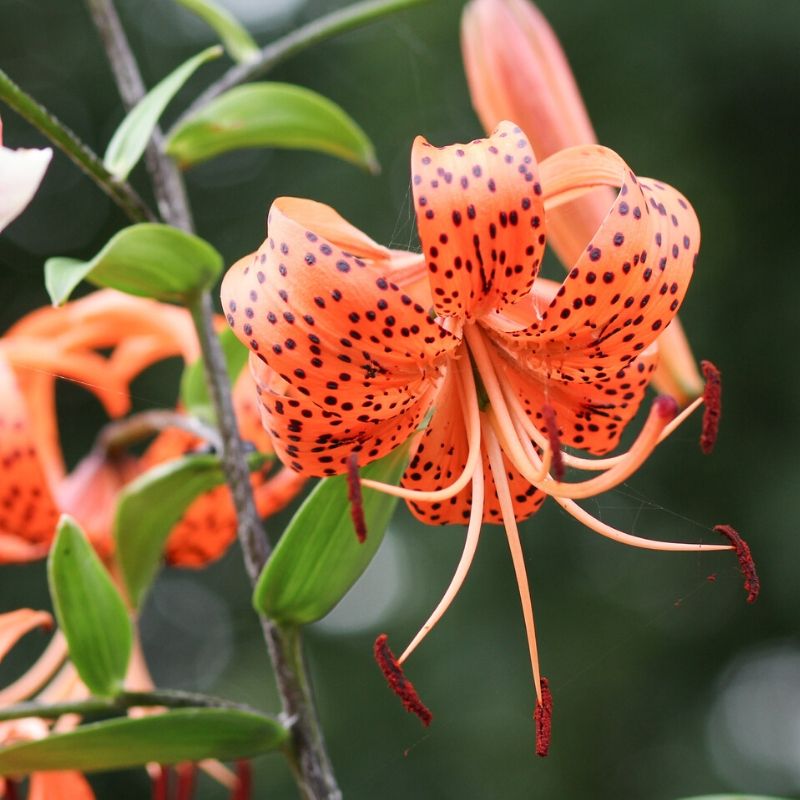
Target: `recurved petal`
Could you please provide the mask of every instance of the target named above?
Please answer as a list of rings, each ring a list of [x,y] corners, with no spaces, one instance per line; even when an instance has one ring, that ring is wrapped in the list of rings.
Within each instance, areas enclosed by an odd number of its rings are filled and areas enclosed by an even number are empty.
[[[700,241],[699,225],[693,209],[677,191],[658,181],[637,178],[617,155],[603,147],[595,146],[564,150],[542,163],[542,173],[547,207],[576,196],[590,186],[619,184],[619,194],[600,227],[553,298],[538,314],[532,325],[503,337],[506,346],[526,349],[535,341],[536,351],[546,370],[567,380],[582,380],[615,371],[644,351],[655,340],[674,317],[688,287]]]
[[[19,388],[13,371],[4,357],[0,354],[0,461],[0,533],[19,538],[30,544],[47,544],[52,538],[58,518],[58,512],[43,468],[39,459],[24,398]]]
[[[263,425],[271,436],[274,449],[281,461],[297,471],[311,476],[326,476],[346,472],[348,468],[348,456],[354,452],[359,454],[359,462],[362,467],[395,449],[417,430],[431,407],[438,387],[438,381],[428,377],[406,384],[379,390],[371,388],[358,396],[358,401],[327,405],[324,400],[300,393],[262,362],[251,355],[250,364],[257,385]]]
[[[436,149],[421,137],[416,138],[412,151],[412,182],[419,233],[427,263],[435,308],[440,315],[461,318],[473,318],[515,302],[529,291],[538,272],[545,243],[542,195],[535,158],[525,135],[514,123],[502,122],[490,138]]]
[[[0,662],[20,638],[37,627],[51,628],[53,623],[52,616],[47,612],[28,609],[20,609],[0,615]]]
[[[401,377],[406,383],[422,375],[428,367],[459,342],[430,317],[428,309],[392,279],[389,252],[355,236],[352,227],[324,205],[282,197],[274,202],[269,217],[269,236],[256,255],[239,260],[228,272],[222,286],[223,308],[235,333],[254,353],[304,396],[317,396],[327,388],[334,408],[346,400],[349,382],[379,382],[386,376]],[[319,223],[322,228],[335,242],[304,224],[308,220]]]
[[[31,775],[28,800],[95,800],[95,795],[88,782],[82,774],[76,771],[54,771],[52,772],[36,772]]]

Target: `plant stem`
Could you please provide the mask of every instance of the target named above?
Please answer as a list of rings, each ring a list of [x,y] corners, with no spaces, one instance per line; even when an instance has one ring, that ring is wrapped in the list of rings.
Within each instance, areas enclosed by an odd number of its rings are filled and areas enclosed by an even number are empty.
[[[63,152],[110,197],[133,222],[156,221],[155,215],[127,182],[118,181],[104,166],[101,159],[65,125],[17,85],[4,71],[0,69],[0,98],[48,138],[49,141]]]
[[[112,0],[86,0],[89,11],[102,40],[124,105],[128,111],[145,96],[146,90],[142,77]],[[162,219],[183,230],[192,231],[193,225],[188,199],[180,172],[174,162],[163,153],[164,136],[157,125],[152,134],[145,153],[146,165],[152,178],[155,197]]]
[[[339,10],[313,20],[262,48],[257,59],[231,67],[223,76],[204,91],[174,125],[174,129],[220,94],[246,81],[266,73],[282,61],[311,46],[335,35],[363,26],[391,13],[420,4],[429,0],[367,0]]]
[[[291,721],[292,744],[286,752],[302,797],[311,800],[338,800],[341,796],[326,749],[302,655],[301,637],[298,630],[281,628],[264,616],[258,615],[275,672],[277,687],[281,697],[284,717]],[[257,581],[270,553],[270,547],[254,504],[243,445],[239,434],[232,405],[230,385],[219,340],[214,331],[212,306],[209,292],[202,292],[190,307],[198,334],[211,398],[216,411],[222,443],[221,460],[237,511],[237,529],[247,571],[253,584]]]
[[[182,430],[204,440],[216,450],[221,450],[221,442],[219,432],[196,417],[171,410],[155,409],[134,414],[119,420],[115,420],[105,425],[97,438],[95,447],[108,452],[122,449],[151,435],[170,428]]]
[[[141,707],[190,708],[226,708],[266,716],[262,712],[245,705],[202,694],[173,690],[155,690],[148,692],[124,692],[112,698],[90,698],[85,700],[50,704],[27,702],[0,709],[0,721],[4,721],[34,716],[47,719],[55,719],[65,714],[78,714],[82,716],[97,714],[122,713],[132,708]]]
[[[215,412],[221,441],[220,457],[237,514],[237,531],[246,568],[252,584],[256,582],[270,553],[270,546],[255,506],[244,446],[240,436],[233,407],[230,382],[220,343],[214,329],[213,308],[210,292],[205,289],[188,303],[199,338],[209,392]],[[306,800],[340,800],[341,796],[324,743],[302,657],[299,631],[286,632],[260,614],[259,619],[275,673],[278,691],[281,697],[284,717],[290,721],[291,741],[285,752],[301,795]],[[87,0],[108,52],[121,93],[131,91],[130,99],[136,103],[138,90],[145,92],[138,69],[111,0]],[[159,206],[166,221],[190,231],[193,227],[182,179],[174,164],[160,149],[156,149],[154,160],[147,163],[155,184],[164,194],[164,203]]]

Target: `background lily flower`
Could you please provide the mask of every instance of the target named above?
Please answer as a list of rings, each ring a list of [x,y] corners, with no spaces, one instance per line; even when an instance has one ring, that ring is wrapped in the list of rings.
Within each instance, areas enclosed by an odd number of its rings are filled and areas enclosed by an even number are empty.
[[[11,149],[3,146],[2,123],[0,118],[0,233],[27,207],[40,185],[52,157],[51,148],[35,149]]]
[[[237,262],[223,279],[222,300],[229,324],[250,350],[263,422],[281,459],[300,473],[320,476],[346,472],[375,460],[414,436],[411,460],[399,488],[364,480],[363,484],[406,499],[417,517],[430,524],[468,523],[467,542],[455,576],[438,607],[398,660],[380,636],[375,653],[393,687],[426,724],[430,717],[399,668],[448,607],[469,571],[483,522],[499,522],[505,527],[519,588],[538,703],[539,732],[549,730],[547,688],[540,674],[532,608],[517,522],[536,512],[548,495],[589,528],[612,539],[644,548],[680,551],[721,550],[730,546],[656,542],[614,530],[574,502],[609,490],[628,478],[682,419],[672,398],[657,398],[639,435],[626,454],[594,461],[562,452],[563,444],[601,456],[614,447],[640,404],[657,362],[656,339],[676,313],[687,289],[699,243],[699,226],[691,206],[677,191],[659,182],[637,178],[617,154],[596,145],[556,153],[538,167],[527,139],[518,126],[504,121],[490,138],[437,149],[418,136],[412,151],[412,181],[423,260],[380,247],[325,205],[293,198],[276,199],[268,217],[268,236],[258,252]],[[550,212],[595,186],[619,188],[619,194],[561,285],[537,279]],[[598,473],[582,482],[563,482],[562,466]]]
[[[485,130],[490,132],[502,119],[514,119],[526,133],[539,160],[565,148],[598,142],[593,127],[566,57],[552,28],[537,7],[528,0],[471,0],[464,9],[462,20],[462,47],[465,69],[473,105]],[[600,224],[613,198],[608,188],[600,187],[552,210],[548,215],[548,240],[567,270],[574,263]],[[672,395],[683,405],[702,393],[704,384],[679,320],[674,318],[658,338],[660,363],[653,381],[658,390]]]

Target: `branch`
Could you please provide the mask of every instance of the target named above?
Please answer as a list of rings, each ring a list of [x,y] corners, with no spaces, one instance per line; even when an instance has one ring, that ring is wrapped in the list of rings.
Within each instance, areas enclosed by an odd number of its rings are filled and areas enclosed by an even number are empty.
[[[91,16],[103,42],[124,105],[128,111],[146,95],[146,88],[112,0],[86,0]],[[179,228],[189,231],[193,229],[192,217],[183,181],[176,165],[163,151],[164,136],[157,125],[153,131],[145,153],[146,166],[153,180],[154,193],[162,219]]]
[[[133,222],[156,221],[155,215],[127,182],[120,182],[106,169],[100,158],[65,125],[11,80],[5,72],[0,69],[0,98],[9,106],[45,135],[49,141],[63,152],[108,195]]]
[[[367,0],[318,18],[265,46],[256,60],[231,67],[221,78],[206,89],[181,116],[172,128],[177,127],[219,95],[231,88],[253,78],[265,74],[281,62],[301,51],[332,36],[357,28],[396,11],[424,3],[429,0]]]
[[[221,439],[217,430],[196,417],[171,410],[158,409],[141,412],[106,424],[97,438],[96,447],[105,452],[120,450],[155,433],[172,428],[182,430],[204,440],[216,450],[221,450]]]
[[[113,698],[91,698],[79,701],[48,704],[33,702],[20,703],[0,710],[0,721],[4,721],[30,717],[37,717],[47,719],[55,719],[67,714],[78,714],[82,716],[98,714],[122,713],[132,708],[142,707],[191,708],[226,708],[266,716],[262,712],[245,705],[202,694],[173,690],[155,690],[150,692],[124,692]]]

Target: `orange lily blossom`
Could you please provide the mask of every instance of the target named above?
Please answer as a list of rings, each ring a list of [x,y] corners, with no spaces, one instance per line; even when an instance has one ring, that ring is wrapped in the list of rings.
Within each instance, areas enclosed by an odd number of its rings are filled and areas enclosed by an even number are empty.
[[[190,362],[200,355],[190,317],[185,310],[107,290],[101,291],[57,309],[40,309],[20,320],[0,342],[0,394],[4,400],[0,454],[6,467],[0,478],[0,562],[39,558],[46,554],[59,512],[67,512],[79,521],[99,553],[108,559],[113,548],[111,530],[117,494],[130,480],[148,468],[176,458],[202,445],[198,438],[179,430],[163,430],[141,459],[95,448],[67,475],[61,456],[54,403],[55,375],[62,375],[82,383],[99,397],[111,417],[121,416],[130,407],[129,384],[137,374],[154,362],[177,354]],[[178,566],[200,566],[222,555],[235,537],[235,514],[227,487],[220,487],[197,498],[174,529],[167,544],[167,561]],[[265,515],[279,509],[297,493],[303,480],[288,469],[269,479],[269,466],[253,474],[258,510]],[[261,452],[270,452],[269,438],[258,423],[258,415],[244,379],[234,389],[235,408],[248,438]],[[112,348],[108,357],[97,352],[102,348]]]
[[[468,573],[483,521],[504,524],[519,589],[537,698],[537,750],[543,755],[548,747],[550,697],[540,672],[533,613],[517,522],[533,514],[548,495],[589,529],[620,542],[649,549],[696,552],[731,548],[727,545],[657,542],[627,534],[597,520],[574,501],[608,491],[628,478],[671,431],[702,403],[702,397],[679,415],[673,398],[657,397],[638,437],[625,454],[594,460],[562,451],[562,444],[600,456],[613,448],[637,410],[658,359],[655,341],[676,314],[688,285],[699,243],[699,226],[691,206],[677,191],[659,182],[637,178],[614,152],[596,145],[559,151],[537,167],[528,139],[516,125],[504,121],[490,138],[437,149],[418,136],[412,151],[413,192],[423,253],[418,255],[384,249],[323,204],[294,198],[277,198],[268,216],[268,236],[257,253],[241,259],[228,271],[222,286],[223,308],[234,331],[248,346],[263,420],[279,457],[299,473],[321,476],[352,472],[415,436],[410,462],[399,487],[363,480],[361,484],[406,499],[416,517],[431,524],[468,523],[465,548],[454,577],[438,607],[397,660],[382,635],[376,642],[376,656],[394,690],[427,725],[431,718],[400,668],[446,610]],[[595,186],[617,186],[620,194],[561,285],[537,277],[545,243],[546,220],[551,211]],[[563,481],[565,467],[598,473],[577,483]]]
[[[574,77],[556,35],[538,8],[527,0],[471,0],[464,9],[462,21],[462,46],[465,69],[473,105],[486,131],[491,131],[501,119],[514,119],[526,133],[539,160],[570,146],[596,143],[597,139]],[[614,196],[606,186],[599,188],[552,211],[548,217],[548,240],[563,264],[569,269],[600,224]],[[703,382],[680,322],[676,317],[658,339],[659,364],[652,380],[657,389],[670,394],[684,405],[703,392]]]

